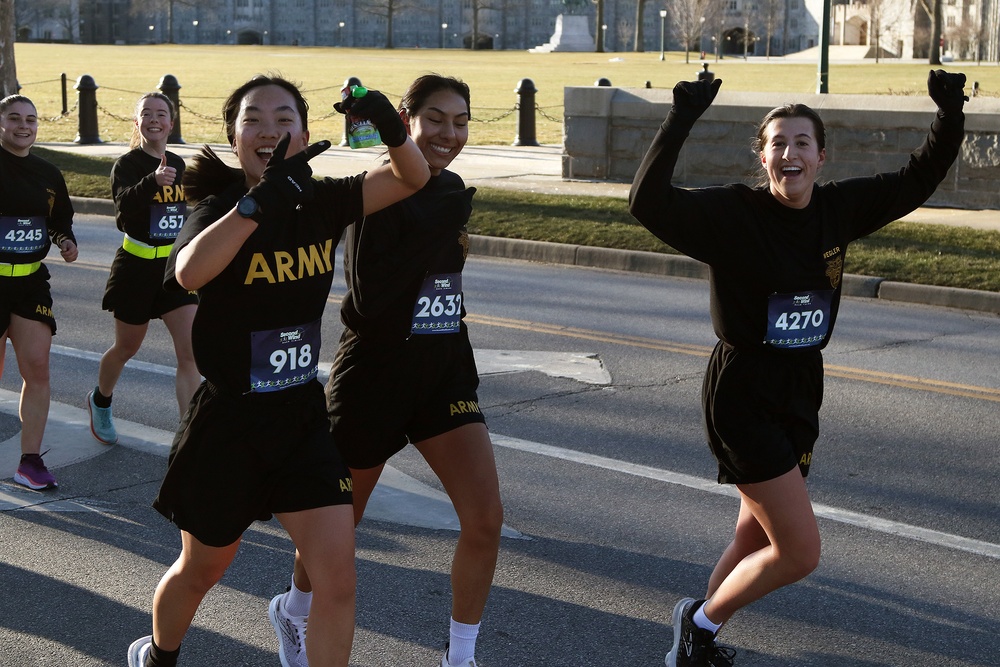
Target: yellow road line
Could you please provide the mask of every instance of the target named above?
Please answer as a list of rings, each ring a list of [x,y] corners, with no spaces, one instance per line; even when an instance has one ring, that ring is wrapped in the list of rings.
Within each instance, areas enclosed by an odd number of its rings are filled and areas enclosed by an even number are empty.
[[[709,357],[712,347],[672,342],[640,337],[602,332],[563,326],[479,315],[468,315],[465,320],[469,323],[507,328],[580,339],[597,341],[702,357]],[[976,399],[1000,403],[1000,389],[970,385],[863,369],[825,364],[825,374],[829,377],[860,381]]]

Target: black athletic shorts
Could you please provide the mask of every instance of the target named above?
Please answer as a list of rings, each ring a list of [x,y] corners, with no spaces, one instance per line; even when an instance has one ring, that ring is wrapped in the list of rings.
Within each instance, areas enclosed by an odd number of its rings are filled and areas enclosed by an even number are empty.
[[[204,381],[195,394],[175,436],[169,456],[167,472],[152,506],[159,512],[206,545],[221,547],[234,543],[255,520],[268,520],[275,514],[352,503],[350,474],[331,442],[322,384],[315,381],[282,391],[280,396],[271,394],[236,397],[222,395],[211,385]]]
[[[333,439],[347,464],[354,469],[370,468],[383,464],[409,442],[419,442],[471,423],[486,423],[478,402],[477,391],[479,380],[472,349],[464,323],[456,334],[411,336],[406,342],[391,344],[375,344],[356,338],[346,329],[327,386],[327,395]]]
[[[713,351],[703,385],[703,404],[708,442],[719,468],[718,479],[720,483],[745,484],[766,481],[781,476],[797,466],[804,477],[808,475],[815,443],[819,434],[818,416],[823,394],[823,374],[822,355],[818,349],[805,351],[738,350],[720,341]]]
[[[0,277],[0,332],[6,332],[9,327],[12,313],[25,319],[42,322],[49,326],[54,336],[56,332],[56,323],[52,309],[53,303],[49,282],[50,273],[44,263],[35,272],[27,276],[11,277]]]
[[[163,286],[164,273],[167,261],[166,257],[148,259],[137,257],[120,247],[117,251],[107,283],[102,305],[103,309],[114,313],[115,318],[127,324],[141,325],[183,306],[197,304],[198,300],[196,293],[185,291],[166,291]]]

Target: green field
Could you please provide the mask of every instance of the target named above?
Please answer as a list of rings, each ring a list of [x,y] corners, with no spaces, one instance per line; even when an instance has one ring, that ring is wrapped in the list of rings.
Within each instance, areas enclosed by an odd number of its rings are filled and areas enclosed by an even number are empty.
[[[78,133],[78,116],[74,110],[62,119],[61,74],[68,78],[68,106],[73,110],[77,94],[73,87],[80,76],[90,75],[97,84],[99,134],[104,141],[123,142],[129,138],[131,109],[139,95],[156,87],[166,73],[176,77],[181,87],[182,135],[186,142],[224,142],[219,111],[226,94],[256,72],[277,72],[302,85],[312,106],[311,129],[314,139],[340,137],[344,121],[330,109],[347,77],[357,76],[366,86],[384,91],[395,103],[414,77],[433,71],[463,78],[472,88],[474,122],[470,144],[511,144],[516,136],[515,90],[522,79],[531,79],[537,89],[536,134],[540,144],[562,144],[563,87],[591,85],[604,76],[617,86],[669,88],[680,79],[693,79],[700,68],[695,53],[687,64],[683,53],[668,53],[664,62],[659,61],[659,52],[531,54],[523,51],[474,51],[430,49],[361,49],[216,45],[166,45],[122,46],[16,43],[15,57],[22,93],[33,99],[43,120],[38,141],[72,141]],[[812,63],[726,58],[721,61],[709,60],[710,69],[723,79],[727,90],[814,94],[818,68]],[[925,95],[928,64],[920,62],[887,62],[877,63],[830,65],[830,93]],[[970,80],[978,81],[982,95],[1000,96],[1000,69],[994,64],[949,64],[946,69],[966,72]]]

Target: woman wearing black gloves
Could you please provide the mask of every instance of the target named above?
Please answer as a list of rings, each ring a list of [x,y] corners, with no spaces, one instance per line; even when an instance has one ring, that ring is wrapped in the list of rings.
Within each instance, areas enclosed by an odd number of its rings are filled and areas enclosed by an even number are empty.
[[[176,435],[154,507],[181,528],[182,552],[158,584],[153,603],[153,634],[135,641],[128,651],[129,667],[162,667],[176,664],[181,642],[205,593],[221,578],[236,553],[242,534],[254,520],[277,517],[292,539],[316,589],[307,648],[313,666],[347,666],[353,640],[355,587],[353,520],[350,475],[330,441],[323,389],[316,379],[320,352],[320,322],[332,282],[334,250],[346,226],[419,190],[430,175],[425,161],[406,133],[385,97],[374,91],[353,112],[373,118],[389,148],[389,163],[363,175],[314,181],[307,161],[329,147],[329,141],[308,144],[307,105],[296,86],[278,77],[258,75],[232,93],[223,107],[227,136],[242,168],[231,169],[205,147],[185,173],[184,186],[188,201],[197,202],[168,259],[166,286],[199,291],[201,299],[192,330],[195,359],[204,378]]]
[[[900,171],[818,185],[817,177],[825,159],[825,128],[817,113],[803,105],[792,104],[769,111],[759,126],[755,148],[767,180],[761,188],[739,184],[688,190],[670,186],[677,155],[694,123],[711,104],[722,81],[678,82],[672,107],[636,174],[630,194],[630,211],[651,233],[680,251],[711,266],[711,315],[719,341],[711,357],[703,386],[703,405],[708,442],[719,467],[719,483],[735,484],[742,500],[734,537],[710,576],[704,600],[682,599],[673,610],[674,643],[666,658],[667,667],[732,665],[733,650],[715,645],[715,633],[737,610],[783,586],[805,577],[819,564],[820,537],[805,483],[818,433],[818,416],[823,390],[822,350],[832,334],[839,306],[845,251],[850,242],[910,213],[930,197],[955,160],[964,136],[964,75],[935,70],[928,77],[928,91],[939,107],[926,139]]]
[[[340,311],[345,327],[327,389],[334,441],[353,474],[355,521],[361,521],[367,503],[388,459],[412,442],[441,481],[457,512],[461,529],[451,569],[452,599],[449,648],[440,665],[475,667],[475,645],[496,565],[503,515],[493,449],[477,395],[479,380],[464,318],[462,271],[468,250],[467,224],[474,190],[447,168],[466,145],[471,111],[469,87],[457,79],[431,74],[418,78],[403,95],[398,112],[430,167],[432,178],[420,192],[361,221],[347,230],[344,265],[348,290]],[[308,610],[309,577],[298,558],[290,591],[273,599],[269,615],[283,643],[288,638],[300,638]],[[286,656],[302,655],[295,643],[282,651]]]

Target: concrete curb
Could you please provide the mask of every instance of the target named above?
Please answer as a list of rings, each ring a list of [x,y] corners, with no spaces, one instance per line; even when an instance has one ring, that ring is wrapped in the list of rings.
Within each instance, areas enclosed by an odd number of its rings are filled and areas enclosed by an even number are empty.
[[[643,251],[633,251],[557,243],[472,235],[470,239],[470,253],[477,255],[634,272],[673,277],[708,279],[708,266],[686,256]],[[844,278],[843,296],[872,298],[1000,314],[1000,293],[887,281],[882,278],[847,274]],[[114,216],[114,203],[107,199],[74,197],[72,200],[75,212],[94,215]]]

